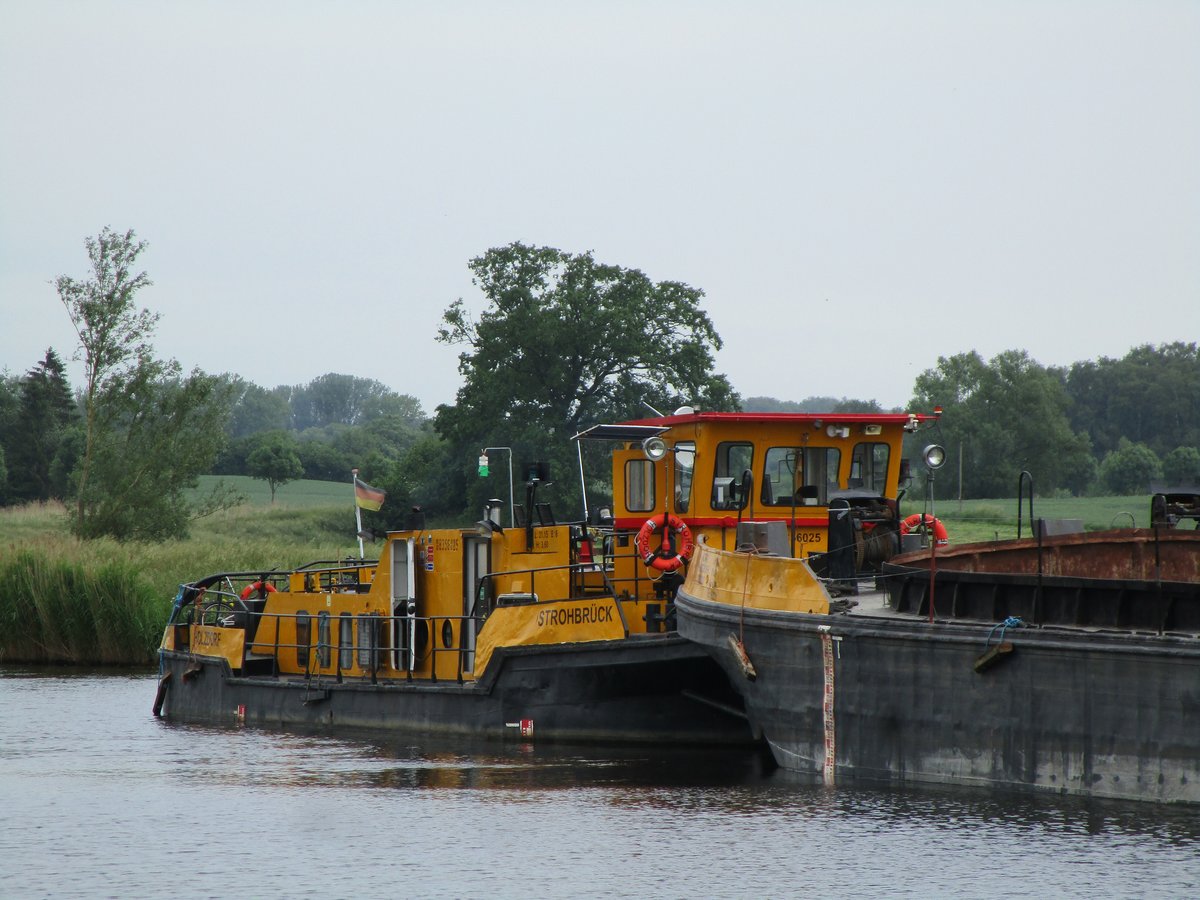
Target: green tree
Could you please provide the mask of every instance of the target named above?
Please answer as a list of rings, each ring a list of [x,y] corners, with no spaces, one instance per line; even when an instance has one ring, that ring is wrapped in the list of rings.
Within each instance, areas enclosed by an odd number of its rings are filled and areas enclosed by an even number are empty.
[[[740,408],[746,412],[834,413],[872,413],[886,411],[874,400],[861,400],[843,397],[837,398],[826,396],[811,396],[799,401],[784,401],[771,397],[757,396],[742,399]]]
[[[4,455],[7,447],[18,438],[15,424],[20,403],[20,383],[5,370],[0,372],[0,456]],[[0,480],[0,506],[10,502],[5,479]]]
[[[298,453],[305,471],[305,477],[310,479],[334,481],[346,479],[346,474],[354,465],[350,458],[322,436],[306,433],[299,436],[299,446]]]
[[[438,407],[435,427],[448,443],[462,490],[471,489],[470,507],[476,506],[489,487],[476,485],[475,459],[484,446],[513,446],[517,461],[550,460],[560,496],[578,498],[575,453],[568,440],[588,424],[647,415],[647,405],[668,412],[686,403],[707,410],[737,409],[738,398],[725,377],[714,373],[714,354],[722,344],[708,315],[701,309],[702,291],[676,281],[654,282],[640,271],[596,262],[591,253],[571,254],[556,249],[515,243],[488,251],[468,264],[488,306],[477,319],[470,316],[460,298],[445,311],[438,341],[468,348],[459,355],[459,370],[465,379],[454,406]]]
[[[196,371],[182,378],[178,362],[156,360],[150,340],[159,317],[135,306],[135,292],[151,283],[145,272],[136,271],[137,259],[146,246],[131,230],[121,234],[105,228],[98,237],[85,240],[92,273],[81,282],[64,275],[57,279],[56,288],[80,339],[79,355],[84,363],[82,453],[73,473],[75,497],[71,528],[84,538],[110,535],[119,539],[160,539],[184,535],[190,517],[222,503],[220,487],[194,507],[188,504],[184,490],[195,486],[198,474],[209,471],[223,439],[223,428],[229,412],[229,393],[220,380]]]
[[[246,463],[248,472],[253,478],[268,481],[273,505],[278,487],[303,477],[304,471],[298,453],[298,442],[294,436],[282,430],[274,430],[259,434],[252,438],[255,447],[247,454]]]
[[[230,439],[242,438],[265,431],[291,428],[291,413],[286,393],[277,389],[269,391],[238,376],[222,376],[227,382],[233,399],[231,412],[226,431]]]
[[[1162,460],[1163,470],[1163,477],[1168,486],[1195,486],[1200,487],[1200,450],[1193,446],[1180,446],[1169,452]]]
[[[428,431],[398,460],[370,471],[379,473],[370,480],[371,484],[387,491],[387,499],[379,512],[363,512],[364,522],[370,521],[374,529],[398,529],[410,527],[415,507],[418,511],[433,514],[450,506],[446,498],[452,495],[454,470],[450,460],[448,445],[432,431]]]
[[[1149,492],[1151,483],[1161,479],[1163,474],[1162,463],[1152,449],[1145,444],[1122,439],[1117,449],[1107,454],[1100,464],[1099,471],[1101,482],[1112,494],[1123,495]]]
[[[1086,435],[1071,431],[1066,412],[1068,402],[1059,372],[1038,365],[1023,351],[1005,351],[986,363],[975,351],[948,358],[939,358],[937,369],[924,371],[915,381],[912,409],[926,411],[939,404],[945,409],[936,431],[927,437],[944,445],[953,460],[962,448],[964,497],[1002,497],[1014,494],[1021,470],[1032,472],[1038,491],[1045,493],[1061,488],[1078,493],[1084,490],[1094,476],[1094,463]],[[957,478],[943,477],[935,483],[941,495],[958,490]]]
[[[1088,432],[1097,453],[1103,454],[1117,449],[1122,438],[1135,443],[1143,443],[1161,457],[1177,446],[1200,446],[1200,346],[1194,343],[1176,343],[1137,346],[1119,360],[1107,358],[1075,363],[1066,374],[1066,386],[1071,402],[1070,412],[1073,428]]]
[[[52,466],[64,444],[65,438],[78,416],[63,364],[53,349],[48,349],[42,361],[27,373],[20,385],[20,401],[13,426],[13,434],[20,437],[8,445],[10,477],[9,497],[13,502],[42,501],[65,496],[67,485],[62,479],[52,480]]]
[[[409,395],[399,395],[378,381],[342,374],[331,373],[315,378],[312,382],[291,389],[289,399],[294,429],[298,431],[336,424],[347,425],[361,425],[386,415],[400,416],[418,424],[424,419],[419,401]]]

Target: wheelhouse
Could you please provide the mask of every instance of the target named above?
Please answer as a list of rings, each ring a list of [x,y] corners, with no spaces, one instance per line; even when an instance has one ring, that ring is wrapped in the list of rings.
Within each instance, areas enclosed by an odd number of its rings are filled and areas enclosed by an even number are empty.
[[[734,550],[739,522],[783,523],[785,543],[763,548],[780,555],[809,557],[835,575],[871,568],[900,550],[900,490],[909,473],[903,454],[903,438],[936,416],[887,414],[701,413],[684,410],[672,416],[592,427],[576,437],[581,440],[607,440],[619,443],[612,457],[614,489],[612,523],[618,548],[650,521],[673,515],[687,525],[696,541]]]

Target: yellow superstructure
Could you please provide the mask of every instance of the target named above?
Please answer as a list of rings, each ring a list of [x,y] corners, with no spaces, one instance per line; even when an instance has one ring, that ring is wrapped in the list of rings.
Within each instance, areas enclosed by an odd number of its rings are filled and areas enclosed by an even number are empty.
[[[841,558],[857,569],[896,550],[902,439],[922,417],[904,415],[708,414],[684,411],[677,415],[590,429],[576,438],[612,443],[612,507],[589,522],[558,522],[535,511],[533,481],[518,526],[505,528],[493,517],[458,530],[417,528],[390,532],[377,560],[340,559],[281,574],[223,573],[181,587],[162,649],[225,661],[234,673],[394,682],[470,682],[484,676],[500,650],[619,641],[673,631],[673,596],[686,575],[698,593],[771,609],[799,603],[809,612],[828,612],[827,601],[805,558],[821,565]],[[740,524],[773,525],[761,553],[776,560],[753,569],[753,582],[735,583],[736,566],[716,566],[717,553],[736,549]]]

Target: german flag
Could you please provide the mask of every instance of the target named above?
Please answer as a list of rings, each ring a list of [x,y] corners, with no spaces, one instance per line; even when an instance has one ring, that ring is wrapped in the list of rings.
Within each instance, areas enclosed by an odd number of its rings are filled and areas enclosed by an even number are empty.
[[[354,483],[356,503],[359,508],[375,511],[380,509],[386,497],[386,491],[371,486],[355,477]]]

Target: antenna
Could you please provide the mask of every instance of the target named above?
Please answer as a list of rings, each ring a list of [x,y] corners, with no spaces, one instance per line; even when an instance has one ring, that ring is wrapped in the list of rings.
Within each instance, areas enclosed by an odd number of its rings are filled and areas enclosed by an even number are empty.
[[[641,403],[655,413],[655,415],[661,418],[666,418],[665,414],[654,408],[653,406],[643,399]]]

